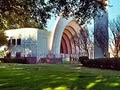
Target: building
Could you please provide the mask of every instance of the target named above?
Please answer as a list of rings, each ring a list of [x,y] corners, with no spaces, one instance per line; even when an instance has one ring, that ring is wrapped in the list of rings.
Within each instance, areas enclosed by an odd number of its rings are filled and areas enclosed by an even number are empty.
[[[75,43],[73,43],[73,38],[82,28],[86,27],[86,25],[80,26],[79,25],[76,21],[72,19],[73,18],[67,20],[63,18],[59,17],[58,20],[57,20],[53,31],[46,31],[38,29],[32,28],[24,28],[18,29],[6,30],[5,32],[8,37],[9,43],[9,45],[8,50],[12,57],[22,57],[35,58],[33,59],[37,61],[35,62],[39,62],[41,58],[46,57],[46,56],[51,54],[55,56],[57,58],[61,57],[61,55],[65,55],[69,57],[69,55],[76,57],[76,55],[82,55],[85,53],[81,51],[80,51]],[[93,52],[94,51],[90,51],[91,55],[90,55],[91,57],[89,58],[93,58],[93,56],[91,52]]]
[[[33,28],[23,28],[19,29],[7,30],[5,31],[7,36],[8,36],[9,43],[8,46],[9,52],[10,52],[12,57],[31,57],[37,60],[38,60],[39,57],[37,57],[41,54],[47,54],[48,52],[49,43],[49,39],[48,39],[51,33],[50,32],[37,29]]]

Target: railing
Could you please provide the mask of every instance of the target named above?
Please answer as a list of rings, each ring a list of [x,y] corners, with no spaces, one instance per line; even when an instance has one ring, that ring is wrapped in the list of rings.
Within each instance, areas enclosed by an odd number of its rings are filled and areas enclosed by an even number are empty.
[[[80,55],[78,54],[50,54],[44,55],[40,54],[42,55],[39,57],[41,57],[38,63],[51,63],[49,64],[53,63],[51,64],[55,63],[59,63],[70,62],[78,62],[78,59]]]

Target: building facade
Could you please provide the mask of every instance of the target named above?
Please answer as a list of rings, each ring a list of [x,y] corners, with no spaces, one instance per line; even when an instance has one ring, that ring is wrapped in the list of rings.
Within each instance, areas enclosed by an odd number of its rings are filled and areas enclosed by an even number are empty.
[[[19,58],[24,57],[31,58],[35,60],[35,62],[39,61],[41,53],[43,55],[44,55],[48,54],[49,46],[49,40],[51,32],[45,31],[39,29],[31,28],[22,28],[20,29],[6,30],[5,32],[8,37],[9,42],[8,45],[8,51],[11,55],[9,56],[13,57],[17,57]]]
[[[35,59],[37,64],[37,62],[40,62],[41,58],[42,58],[52,54],[55,58],[58,58],[62,56],[60,55],[67,55],[69,58],[69,56],[76,57],[87,55],[85,51],[80,49],[80,48],[78,47],[83,44],[81,44],[78,46],[79,45],[75,44],[73,37],[83,30],[85,28],[89,29],[84,25],[80,26],[73,18],[65,19],[61,17],[59,17],[56,21],[55,26],[54,24],[54,29],[51,31],[46,31],[38,29],[32,28],[23,28],[19,29],[7,30],[5,32],[8,37],[9,43],[8,51],[10,52],[12,57],[30,57]],[[87,44],[87,50],[89,54],[89,58],[99,58],[102,57],[102,53],[98,51],[99,50],[93,47],[95,46],[92,42],[90,45],[90,42],[88,46]],[[107,42],[106,45],[108,45]],[[107,49],[106,50],[107,52]],[[99,54],[99,57],[98,56]]]

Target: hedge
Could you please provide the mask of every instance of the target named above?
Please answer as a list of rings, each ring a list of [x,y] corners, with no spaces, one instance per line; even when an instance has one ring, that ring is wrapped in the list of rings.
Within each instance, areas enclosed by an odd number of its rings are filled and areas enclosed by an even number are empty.
[[[3,63],[18,63],[27,64],[27,60],[23,58],[0,58],[0,61]]]
[[[80,57],[79,60],[83,65],[84,66],[94,68],[108,69],[116,70],[120,70],[120,58],[105,58],[93,59],[89,59],[86,57]]]

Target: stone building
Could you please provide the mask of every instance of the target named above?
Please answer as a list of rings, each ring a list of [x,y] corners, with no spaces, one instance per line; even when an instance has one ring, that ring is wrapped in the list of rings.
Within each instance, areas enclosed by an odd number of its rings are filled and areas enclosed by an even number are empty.
[[[40,61],[41,58],[48,56],[52,54],[55,57],[53,58],[58,58],[62,56],[60,55],[65,55],[69,57],[70,55],[73,57],[85,56],[85,52],[80,50],[79,50],[78,46],[74,43],[73,37],[82,30],[84,29],[82,28],[87,28],[86,25],[81,25],[81,26],[72,18],[67,19],[60,17],[59,18],[58,17],[54,26],[54,29],[50,31],[48,31],[32,28],[23,28],[19,29],[7,30],[5,32],[8,37],[9,43],[9,47],[8,49],[11,54],[12,57],[26,57],[34,59],[36,63]],[[94,45],[93,43],[88,45],[89,49],[88,47],[89,58],[98,58],[102,57],[102,53],[97,50],[96,46],[94,50]],[[106,49],[106,53],[107,51],[109,49]],[[104,23],[102,26],[104,27]],[[106,44],[105,47],[107,44],[106,42]],[[95,55],[93,54],[96,53]],[[99,55],[100,57],[97,56]]]

